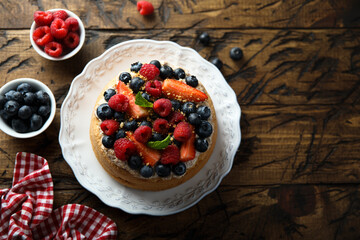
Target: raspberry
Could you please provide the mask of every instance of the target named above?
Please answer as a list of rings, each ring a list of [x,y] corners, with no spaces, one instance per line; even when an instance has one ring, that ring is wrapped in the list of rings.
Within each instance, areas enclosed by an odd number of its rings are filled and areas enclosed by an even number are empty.
[[[144,143],[148,142],[152,135],[152,131],[150,127],[148,126],[140,126],[135,130],[134,135],[135,139],[139,142]]]
[[[120,125],[116,120],[110,119],[106,120],[104,120],[100,125],[100,127],[104,133],[104,134],[109,136],[114,134],[119,128]]]
[[[140,69],[139,73],[143,76],[148,80],[152,80],[156,78],[159,74],[160,72],[158,68],[155,65],[151,64],[143,64]]]
[[[165,119],[159,118],[154,121],[153,126],[154,131],[156,131],[156,132],[164,134],[168,132],[169,126],[168,121]]]
[[[158,98],[161,94],[162,92],[161,87],[162,87],[161,83],[157,80],[153,80],[155,81],[148,81],[145,86],[145,91],[154,97]]]
[[[185,120],[185,116],[181,113],[177,111],[173,111],[170,115],[169,113],[168,120],[169,124],[172,125],[180,122],[184,120]]]
[[[41,46],[45,46],[48,43],[54,40],[50,32],[50,28],[47,26],[42,26],[37,28],[36,28],[33,33],[33,39],[37,45]]]
[[[140,13],[142,15],[149,15],[153,13],[154,12],[154,8],[152,4],[150,2],[144,1],[141,1],[137,2],[137,9]]]
[[[136,146],[133,142],[126,138],[121,138],[117,140],[116,140],[114,144],[114,149],[115,155],[119,160],[126,161],[133,155],[137,154],[137,151]]]
[[[66,20],[68,17],[68,15],[66,11],[62,10],[59,10],[53,13],[54,20],[56,18],[61,18],[59,19]]]
[[[118,112],[124,112],[128,109],[129,105],[129,98],[122,94],[116,94],[110,98],[108,102],[108,105],[114,110]]]
[[[153,105],[153,107],[154,111],[162,117],[165,117],[169,115],[172,110],[172,104],[170,100],[168,99],[163,98],[156,100]]]
[[[68,32],[68,28],[64,21],[65,20],[59,19],[61,18],[57,18],[53,20],[50,27],[51,31],[51,33],[54,38],[61,39],[65,38]]]
[[[179,123],[178,123],[174,130],[174,131],[173,135],[175,140],[182,142],[183,142],[190,138],[192,134],[192,130],[190,124],[186,122],[181,122]]]
[[[70,31],[74,32],[78,30],[79,30],[79,24],[76,18],[72,17],[67,18],[65,21],[66,26],[67,24],[68,30],[69,31]]]
[[[41,26],[49,26],[51,23],[53,19],[53,13],[49,11],[46,12],[42,11],[36,11],[34,14],[34,20],[36,24],[36,25]]]
[[[178,163],[180,160],[180,152],[177,146],[175,145],[168,145],[162,152],[160,162],[163,164],[170,164],[174,165]]]
[[[58,57],[62,54],[63,48],[61,44],[53,41],[54,42],[50,42],[45,45],[44,51],[49,55],[53,57]]]
[[[68,32],[67,36],[64,39],[64,44],[69,48],[73,49],[77,47],[80,41],[79,35],[77,33],[73,32]]]

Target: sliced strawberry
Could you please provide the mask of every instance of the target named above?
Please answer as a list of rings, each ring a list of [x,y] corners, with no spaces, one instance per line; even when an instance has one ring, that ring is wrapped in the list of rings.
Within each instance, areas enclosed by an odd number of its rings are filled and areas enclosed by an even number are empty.
[[[180,81],[175,80],[171,79],[166,79],[163,84],[162,89],[163,94],[167,97],[173,99],[183,100],[195,102],[200,102],[205,101],[208,97],[205,93]]]
[[[139,105],[135,104],[135,97],[132,90],[124,83],[121,81],[119,81],[117,87],[117,89],[118,93],[122,94],[128,97],[129,101],[129,106],[127,112],[133,117],[137,119],[146,117],[150,114],[149,113],[146,108],[140,107]]]
[[[146,145],[142,143],[137,141],[134,136],[133,133],[129,132],[127,132],[127,135],[132,142],[136,145],[138,151],[142,157],[145,164],[149,164],[150,166],[154,166],[160,159],[161,158],[161,154],[158,150],[147,147]]]
[[[186,141],[181,144],[180,153],[180,161],[185,162],[191,160],[195,158],[196,152],[194,144],[196,136],[196,135],[193,129],[191,137]]]

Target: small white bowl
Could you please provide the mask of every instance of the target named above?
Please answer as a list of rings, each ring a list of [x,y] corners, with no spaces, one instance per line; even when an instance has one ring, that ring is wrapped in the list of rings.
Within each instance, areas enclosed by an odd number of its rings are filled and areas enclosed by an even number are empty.
[[[0,88],[0,95],[3,95],[10,90],[14,89],[15,90],[18,85],[22,83],[28,83],[36,90],[42,90],[49,94],[51,105],[51,109],[50,114],[48,118],[43,125],[39,130],[26,133],[21,133],[17,132],[14,130],[0,117],[0,130],[9,135],[16,138],[30,138],[38,135],[45,131],[48,128],[52,122],[55,116],[56,110],[56,101],[54,96],[51,90],[43,83],[38,80],[37,80],[30,78],[20,78],[11,81],[7,83]]]
[[[46,11],[49,11],[54,12],[59,10],[63,10],[66,11],[69,16],[69,17],[73,17],[76,18],[79,24],[79,29],[80,39],[79,44],[77,47],[67,54],[59,57],[53,57],[49,55],[40,47],[35,43],[32,37],[34,31],[36,27],[36,25],[35,20],[32,24],[30,30],[30,40],[33,47],[38,54],[43,57],[49,60],[56,61],[60,61],[68,59],[72,57],[78,52],[79,52],[83,45],[85,40],[85,28],[82,21],[81,20],[77,15],[70,11],[65,9],[51,9]]]

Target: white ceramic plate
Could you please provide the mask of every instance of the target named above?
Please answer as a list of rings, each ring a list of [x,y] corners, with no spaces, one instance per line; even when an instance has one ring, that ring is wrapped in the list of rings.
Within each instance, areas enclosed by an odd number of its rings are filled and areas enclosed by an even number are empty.
[[[240,144],[241,137],[240,126],[240,119],[241,111],[235,93],[227,83],[218,69],[200,56],[197,52],[190,48],[182,47],[175,43],[167,41],[158,41],[141,39],[124,42],[116,45],[106,51],[100,56],[94,59],[87,64],[82,73],[73,80],[68,94],[61,107],[61,125],[59,139],[64,158],[70,166],[80,184],[96,195],[107,205],[118,208],[133,214],[166,215],[173,214],[184,210],[192,206],[205,196],[216,189],[222,179],[231,169],[233,162],[234,156]],[[169,63],[173,66],[180,66],[199,79],[203,84],[213,100],[218,122],[218,136],[215,148],[211,157],[203,169],[196,175],[188,181],[181,185],[171,189],[157,192],[135,190],[122,185],[109,176],[98,162],[93,152],[89,138],[90,117],[97,98],[105,85],[115,76],[121,72],[129,69],[131,64],[137,61],[145,63],[155,59]]]

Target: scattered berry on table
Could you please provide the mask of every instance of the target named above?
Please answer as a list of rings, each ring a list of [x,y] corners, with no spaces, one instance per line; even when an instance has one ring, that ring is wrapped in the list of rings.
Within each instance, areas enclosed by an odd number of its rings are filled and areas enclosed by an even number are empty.
[[[208,33],[206,32],[204,32],[199,35],[199,39],[200,43],[201,43],[206,46],[209,45],[210,41],[210,37]]]
[[[104,103],[100,105],[97,108],[96,115],[97,113],[97,115],[101,120],[110,119],[114,116],[114,110],[111,109],[107,103]]]
[[[142,63],[138,62],[134,62],[136,63],[132,63],[131,66],[130,70],[134,72],[138,72],[141,68],[142,67]]]
[[[189,116],[189,114],[197,112],[196,111],[196,105],[192,102],[186,102],[182,105],[181,110],[186,116]]]
[[[62,10],[58,10],[53,13],[53,17],[54,19],[59,18],[63,20],[66,20],[68,17],[68,15],[66,11]]]
[[[147,143],[152,136],[152,129],[148,126],[139,126],[134,132],[134,136],[137,141],[143,143]]]
[[[137,154],[137,150],[136,146],[133,142],[126,138],[119,138],[121,139],[117,139],[114,144],[114,149],[115,155],[119,160],[126,161],[133,155]]]
[[[154,111],[162,117],[165,117],[169,115],[172,110],[172,105],[170,100],[165,98],[160,98],[154,102],[153,107]]]
[[[180,68],[178,68],[174,70],[174,75],[175,79],[179,80],[180,79],[184,79],[186,75],[184,70]]]
[[[162,67],[161,65],[160,72],[160,77],[163,79],[172,78],[174,76],[174,72],[172,68],[171,67],[167,65],[163,65]]]
[[[202,120],[207,120],[211,115],[211,111],[209,107],[207,106],[201,105],[203,106],[200,106],[198,107],[196,112],[197,112]]]
[[[117,112],[126,112],[129,106],[129,100],[125,95],[121,94],[115,94],[109,99],[108,103],[109,107],[116,111]]]
[[[168,122],[167,120],[162,118],[159,118],[154,121],[153,126],[154,131],[155,131],[162,134],[166,134],[168,132],[169,126]]]
[[[39,26],[49,26],[53,20],[53,13],[49,11],[43,12],[45,11],[36,11],[33,16],[35,23]]]
[[[180,153],[179,148],[175,145],[168,145],[162,152],[161,156],[160,161],[162,164],[173,164],[173,165],[177,164],[180,160]]]
[[[172,166],[172,171],[175,175],[179,176],[183,175],[186,171],[186,165],[182,162],[181,162],[177,163],[178,164]]]
[[[223,63],[219,58],[215,57],[211,59],[211,63],[215,65],[219,70],[223,67]]]
[[[109,136],[105,135],[104,137],[103,135],[102,142],[103,146],[107,148],[112,148],[114,145],[115,140],[113,136]]]
[[[208,148],[208,141],[206,139],[202,138],[196,138],[195,141],[195,149],[200,152],[205,152]]]
[[[126,72],[122,72],[119,76],[119,80],[125,83],[125,84],[129,83],[129,82],[132,78],[130,73]]]
[[[143,165],[140,169],[140,175],[146,178],[147,178],[151,177],[154,173],[154,171],[152,167],[148,165]]]
[[[140,70],[139,69],[139,73],[143,76],[148,80],[152,80],[156,78],[159,74],[160,72],[158,68],[155,65],[151,64],[143,64]]]
[[[128,161],[128,164],[131,169],[136,170],[140,169],[140,168],[142,165],[142,158],[138,155],[134,155],[130,156],[130,157]]]
[[[57,57],[61,56],[62,52],[63,52],[63,48],[61,44],[57,42],[53,41],[46,44],[44,50],[48,55],[53,57]]]
[[[178,123],[174,130],[174,139],[176,139],[178,141],[183,142],[187,140],[191,137],[192,133],[192,129],[188,122],[181,122],[179,123]]]
[[[104,134],[109,136],[115,134],[115,133],[119,128],[119,124],[116,120],[110,119],[106,119],[108,120],[104,120],[100,125],[101,130],[105,133]]]
[[[63,40],[64,43],[66,47],[71,48],[69,49],[73,49],[75,48],[79,45],[80,39],[79,35],[77,33],[73,32],[69,32],[65,37]]]
[[[168,177],[170,175],[171,171],[171,167],[168,165],[161,164],[157,164],[155,167],[155,170],[158,176],[161,177]]]
[[[197,134],[200,136],[198,137],[204,138],[208,137],[212,134],[213,130],[212,125],[207,121],[202,121],[200,125],[195,129]]]
[[[185,79],[186,84],[187,84],[193,87],[197,87],[198,85],[198,78],[197,80],[196,76],[190,75],[192,76],[187,76]]]
[[[59,18],[55,18],[52,22],[50,26],[51,34],[54,38],[58,39],[62,39],[65,38],[68,32],[68,28],[64,21],[65,20],[63,20]]]
[[[145,91],[152,96],[156,98],[160,97],[162,93],[162,86],[160,82],[161,81],[155,80],[154,81],[150,81],[146,82],[145,87]]]
[[[150,15],[154,12],[154,8],[152,4],[150,2],[146,1],[140,1],[138,2],[137,3],[137,9],[140,13],[142,15]]]
[[[149,64],[151,64],[155,65],[160,71],[161,65],[161,63],[157,60],[153,60],[149,62],[151,63]]]
[[[44,46],[48,43],[52,41],[53,41],[53,36],[51,35],[51,31],[49,27],[47,26],[40,26],[34,30],[33,35],[32,37],[36,44],[43,47]]]
[[[124,122],[124,127],[123,125],[124,130],[129,131],[135,131],[138,126],[137,122],[135,121],[137,120],[132,119],[134,120],[131,120]]]
[[[68,31],[75,32],[79,30],[79,24],[76,18],[72,17],[68,17],[65,21],[65,23],[67,26],[68,27]]]
[[[230,52],[230,57],[234,60],[240,60],[243,56],[243,52],[239,47],[235,47],[231,49]]]
[[[116,94],[116,93],[115,89],[111,88],[110,88],[106,90],[103,95],[105,100],[105,101],[109,101],[110,98]]]
[[[131,89],[132,89],[134,93],[136,93],[140,90],[143,85],[144,85],[145,81],[139,77],[137,77],[133,78],[130,82],[130,85],[129,85]]]

